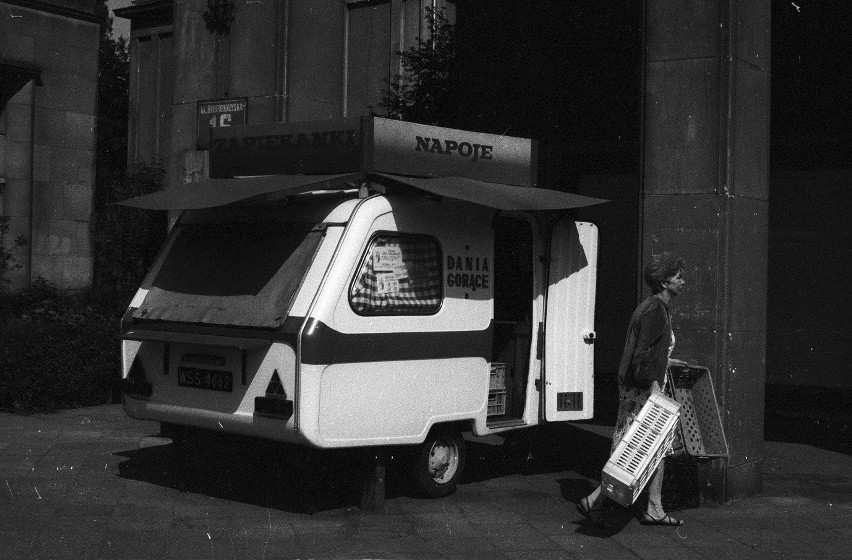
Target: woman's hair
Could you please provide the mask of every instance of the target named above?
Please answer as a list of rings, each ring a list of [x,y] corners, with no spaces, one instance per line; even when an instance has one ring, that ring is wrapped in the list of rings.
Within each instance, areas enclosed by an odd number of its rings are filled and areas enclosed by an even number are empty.
[[[676,275],[684,270],[685,266],[684,260],[672,252],[665,252],[653,255],[644,268],[644,279],[646,283],[655,295],[663,290],[662,284],[668,279]]]

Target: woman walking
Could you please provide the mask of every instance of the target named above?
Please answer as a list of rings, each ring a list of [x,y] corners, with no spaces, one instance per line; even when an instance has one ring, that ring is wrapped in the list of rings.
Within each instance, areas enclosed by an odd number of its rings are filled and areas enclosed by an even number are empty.
[[[684,261],[673,253],[665,252],[651,257],[644,270],[644,280],[654,293],[643,301],[632,314],[618,373],[619,407],[611,448],[612,453],[654,389],[661,392],[665,386],[668,364],[684,365],[683,361],[670,359],[675,343],[669,311],[669,304],[680,292],[685,284],[682,274],[684,269]],[[647,504],[640,516],[640,523],[648,525],[678,526],[683,522],[667,514],[663,508],[661,496],[665,461],[662,461],[647,485]],[[579,511],[593,522],[598,523],[605,498],[599,485],[591,494],[583,498],[577,505]]]

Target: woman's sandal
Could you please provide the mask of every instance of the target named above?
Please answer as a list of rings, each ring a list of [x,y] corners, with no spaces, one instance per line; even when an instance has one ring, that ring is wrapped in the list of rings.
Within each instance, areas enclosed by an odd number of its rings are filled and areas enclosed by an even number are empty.
[[[594,507],[588,498],[589,497],[584,497],[578,502],[576,504],[577,511],[587,520],[596,525],[602,525],[602,521],[604,510],[603,506]]]
[[[683,524],[682,520],[673,517],[667,514],[657,520],[647,513],[641,513],[639,520],[640,524],[645,525],[668,526],[679,526]]]
[[[577,510],[583,517],[588,519],[591,515],[592,511],[592,507],[590,502],[587,496],[586,496],[576,503]]]

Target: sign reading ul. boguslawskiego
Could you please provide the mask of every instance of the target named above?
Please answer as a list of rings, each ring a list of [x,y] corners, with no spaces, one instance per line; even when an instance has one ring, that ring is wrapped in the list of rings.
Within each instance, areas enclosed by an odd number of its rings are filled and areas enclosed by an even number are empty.
[[[224,128],[246,124],[248,99],[243,97],[212,100],[202,100],[197,102],[197,126],[196,149],[203,150],[209,149],[210,145],[211,131],[220,128]]]
[[[211,177],[271,174],[314,174],[368,171],[423,177],[460,176],[486,181],[522,185],[535,185],[536,165],[536,148],[534,140],[437,127],[375,117],[358,117],[313,122],[255,125],[214,129],[211,144]]]

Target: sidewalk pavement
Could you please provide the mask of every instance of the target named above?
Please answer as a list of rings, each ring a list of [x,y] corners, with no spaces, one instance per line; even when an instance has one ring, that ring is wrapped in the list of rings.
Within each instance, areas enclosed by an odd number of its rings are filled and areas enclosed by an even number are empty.
[[[120,406],[105,406],[29,416],[0,415],[0,559],[84,558],[365,558],[654,559],[842,559],[852,558],[852,457],[801,444],[766,442],[763,494],[724,506],[686,509],[675,514],[686,521],[681,528],[646,527],[633,520],[612,536],[603,537],[582,524],[572,501],[592,487],[595,468],[576,457],[608,448],[608,440],[586,428],[569,427],[559,436],[567,443],[534,467],[519,471],[502,449],[472,443],[468,458],[468,474],[455,495],[435,501],[409,497],[391,467],[385,512],[371,513],[358,510],[353,465],[339,454],[301,455],[266,442],[247,450],[244,446],[201,445],[188,488],[182,493],[177,487],[170,440],[158,437],[158,425],[126,418]]]

